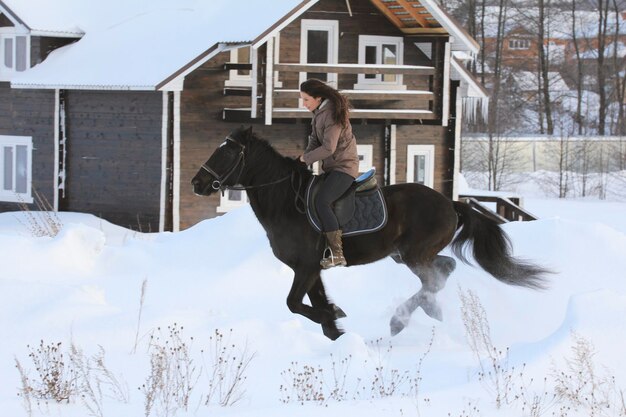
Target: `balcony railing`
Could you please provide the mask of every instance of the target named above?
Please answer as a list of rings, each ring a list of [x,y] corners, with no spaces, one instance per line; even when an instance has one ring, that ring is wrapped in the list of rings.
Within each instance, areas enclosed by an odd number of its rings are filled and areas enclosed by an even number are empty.
[[[300,106],[299,82],[301,73],[314,73],[337,74],[340,91],[352,101],[351,118],[355,119],[426,120],[439,118],[437,96],[433,90],[436,68],[428,66],[398,65],[323,64],[311,64],[281,63],[270,66],[257,68],[256,78],[252,65],[238,64],[226,64],[224,69],[251,69],[257,87],[228,87],[224,89],[225,95],[250,97],[250,106],[224,108],[224,118],[228,120],[242,120],[254,114],[258,117],[264,117],[266,122],[277,119],[311,118],[311,113]],[[403,87],[393,86],[386,87],[384,83],[372,85],[360,85],[356,89],[358,74],[403,76]],[[272,71],[278,77],[267,77],[263,71]],[[256,92],[254,101],[252,97],[252,92]],[[256,111],[252,110],[257,105]]]

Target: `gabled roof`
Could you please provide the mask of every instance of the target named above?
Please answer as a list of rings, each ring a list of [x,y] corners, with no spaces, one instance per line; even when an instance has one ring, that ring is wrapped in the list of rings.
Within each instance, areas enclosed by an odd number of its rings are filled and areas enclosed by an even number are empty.
[[[98,89],[109,90],[156,90],[186,70],[205,61],[227,47],[225,43],[252,42],[274,24],[297,12],[301,13],[318,0],[273,0],[269,6],[265,1],[253,0],[238,0],[235,8],[229,0],[110,0],[97,2],[80,0],[55,0],[67,8],[74,6],[81,8],[82,14],[75,10],[67,11],[76,18],[74,28],[85,31],[85,35],[77,42],[52,52],[44,62],[22,73],[16,74],[11,83],[14,88]],[[1,0],[12,4],[45,2],[50,0]],[[50,26],[40,29],[50,31],[61,26]],[[36,16],[30,14],[29,18],[35,20]]]
[[[13,24],[21,25],[27,28],[28,29],[30,29],[22,19],[16,14],[4,3],[0,0],[0,13],[5,15]]]
[[[66,36],[77,37],[81,36],[85,33],[76,25],[77,19],[80,15],[81,11],[85,7],[80,7],[76,0],[55,0],[51,8],[51,1],[39,0],[0,0],[0,11],[4,11],[12,20],[18,22],[29,30],[33,35],[52,36],[58,36],[62,37]]]
[[[33,35],[48,36],[83,36],[79,41],[52,52],[45,61],[28,70],[14,76],[10,85],[17,88],[95,89],[110,90],[155,90],[167,88],[167,84],[180,78],[218,53],[238,44],[251,44],[257,47],[319,1],[317,0],[238,0],[235,6],[231,0],[54,0],[54,8],[50,8],[50,0],[0,0],[0,6],[5,5],[30,28]],[[399,4],[415,6],[429,16],[422,19],[415,13],[406,12],[421,25],[440,28],[439,33],[449,33],[453,39],[452,50],[464,50],[473,56],[478,50],[477,43],[432,0],[399,0]],[[375,3],[391,4],[386,0],[369,0]],[[404,23],[399,25],[392,19],[402,31]]]
[[[459,24],[449,15],[433,0],[370,0],[392,23],[406,35],[422,35],[448,33],[452,38],[452,50],[460,50],[468,52],[471,55],[476,55],[479,49],[479,45],[467,32],[463,27]]]

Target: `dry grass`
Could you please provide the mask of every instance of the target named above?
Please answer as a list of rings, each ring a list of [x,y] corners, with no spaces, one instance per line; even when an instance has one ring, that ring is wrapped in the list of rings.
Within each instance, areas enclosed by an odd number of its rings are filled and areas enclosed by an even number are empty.
[[[204,402],[205,405],[217,404],[223,407],[234,405],[240,401],[245,395],[245,382],[247,378],[245,374],[250,364],[255,357],[255,353],[249,351],[247,344],[240,350],[232,341],[232,328],[228,333],[227,337],[220,331],[217,328],[209,339],[210,342],[208,352],[209,358],[211,362],[208,365],[204,360],[204,351],[202,351],[205,367],[209,370],[207,374],[208,380],[208,388]]]
[[[284,403],[315,403],[326,406],[330,401],[338,402],[352,400],[372,400],[397,396],[415,398],[418,403],[418,411],[419,415],[420,386],[422,379],[422,366],[434,343],[435,331],[433,327],[431,338],[424,353],[419,359],[414,369],[400,369],[389,366],[392,361],[393,347],[391,343],[384,346],[381,338],[369,343],[370,359],[366,359],[356,367],[358,376],[354,375],[353,358],[349,356],[338,360],[331,354],[330,359],[326,365],[318,365],[300,364],[295,361],[285,370],[281,374],[285,382],[279,387],[280,395],[280,401]],[[423,400],[428,403],[428,399]]]
[[[183,327],[175,323],[164,332],[159,328],[151,337],[149,349],[150,355],[150,372],[145,382],[140,388],[144,395],[144,408],[145,416],[149,416],[155,408],[159,415],[166,417],[175,415],[178,409],[188,410],[191,394],[200,376],[200,370],[196,367],[195,362],[190,353],[193,338],[185,339],[183,335]]]
[[[616,379],[594,361],[595,351],[590,341],[576,334],[572,335],[571,357],[563,359],[564,365],[554,364],[550,375],[543,375],[539,378],[528,377],[525,364],[517,369],[508,362],[509,349],[498,349],[493,344],[487,315],[479,299],[473,292],[460,290],[461,310],[468,343],[478,360],[479,366],[478,378],[498,409],[507,405],[514,414],[516,409],[526,416],[533,417],[549,416],[563,417],[583,415],[591,417],[626,417],[626,404],[623,391],[618,385]],[[463,411],[460,416],[473,415],[473,410],[477,410],[477,405],[473,405],[467,411]]]
[[[18,218],[18,220],[29,232],[32,236],[39,237],[54,237],[62,230],[63,225],[54,209],[45,197],[33,189],[36,210],[32,210],[28,204],[26,204],[22,198],[18,195],[19,206],[26,219],[25,223]]]

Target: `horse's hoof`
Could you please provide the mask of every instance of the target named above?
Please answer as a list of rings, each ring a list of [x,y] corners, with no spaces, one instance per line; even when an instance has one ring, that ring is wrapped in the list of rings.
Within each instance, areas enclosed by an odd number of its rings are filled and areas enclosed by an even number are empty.
[[[322,324],[322,326],[323,334],[327,337],[332,340],[337,340],[340,336],[344,334],[344,333],[341,329],[337,328],[333,321],[333,323],[331,324]]]
[[[395,315],[391,318],[390,323],[390,330],[391,336],[394,336],[401,332],[406,326],[408,324],[408,320],[404,320]]]
[[[337,305],[333,304],[331,304],[331,308],[333,309],[335,317],[335,319],[339,319],[347,317],[346,313],[339,307]]]
[[[430,317],[437,320],[442,322],[443,320],[443,314],[441,308],[436,303],[432,303],[428,302],[426,303],[422,303],[421,306],[426,314]]]

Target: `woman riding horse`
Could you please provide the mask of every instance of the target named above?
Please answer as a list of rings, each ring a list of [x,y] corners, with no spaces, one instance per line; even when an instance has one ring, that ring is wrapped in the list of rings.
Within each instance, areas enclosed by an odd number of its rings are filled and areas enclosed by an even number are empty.
[[[442,290],[456,263],[453,258],[439,253],[448,245],[459,259],[466,261],[464,247],[472,248],[471,255],[480,267],[502,282],[530,288],[542,288],[546,269],[512,256],[512,248],[506,234],[495,221],[464,203],[452,201],[430,188],[415,182],[382,187],[389,215],[386,225],[380,230],[347,238],[343,247],[347,266],[367,264],[389,256],[399,263],[405,264],[421,281],[422,285],[418,292],[399,305],[390,321],[391,334],[396,334],[408,325],[411,314],[419,307],[431,317],[442,320],[442,312],[435,297]],[[345,316],[344,312],[327,297],[320,273],[319,255],[323,248],[319,234],[310,224],[301,204],[304,197],[304,185],[310,181],[312,174],[302,162],[280,154],[266,141],[256,136],[251,129],[240,128],[232,131],[199,170],[191,181],[195,194],[208,196],[228,188],[246,190],[253,210],[266,233],[274,256],[294,271],[294,277],[287,299],[287,305],[292,312],[300,314],[321,325],[325,335],[333,340],[344,332],[337,326],[336,320]],[[306,294],[310,304],[303,302]]]
[[[305,153],[298,158],[308,165],[321,161],[325,177],[316,197],[315,207],[321,223],[321,227],[328,244],[328,256],[324,256],[320,262],[323,269],[327,269],[335,266],[346,266],[346,261],[343,253],[342,234],[338,221],[332,207],[333,203],[346,192],[358,175],[359,162],[356,143],[349,120],[349,101],[334,88],[317,79],[309,79],[300,85],[300,95],[306,108],[313,113],[312,130]]]

